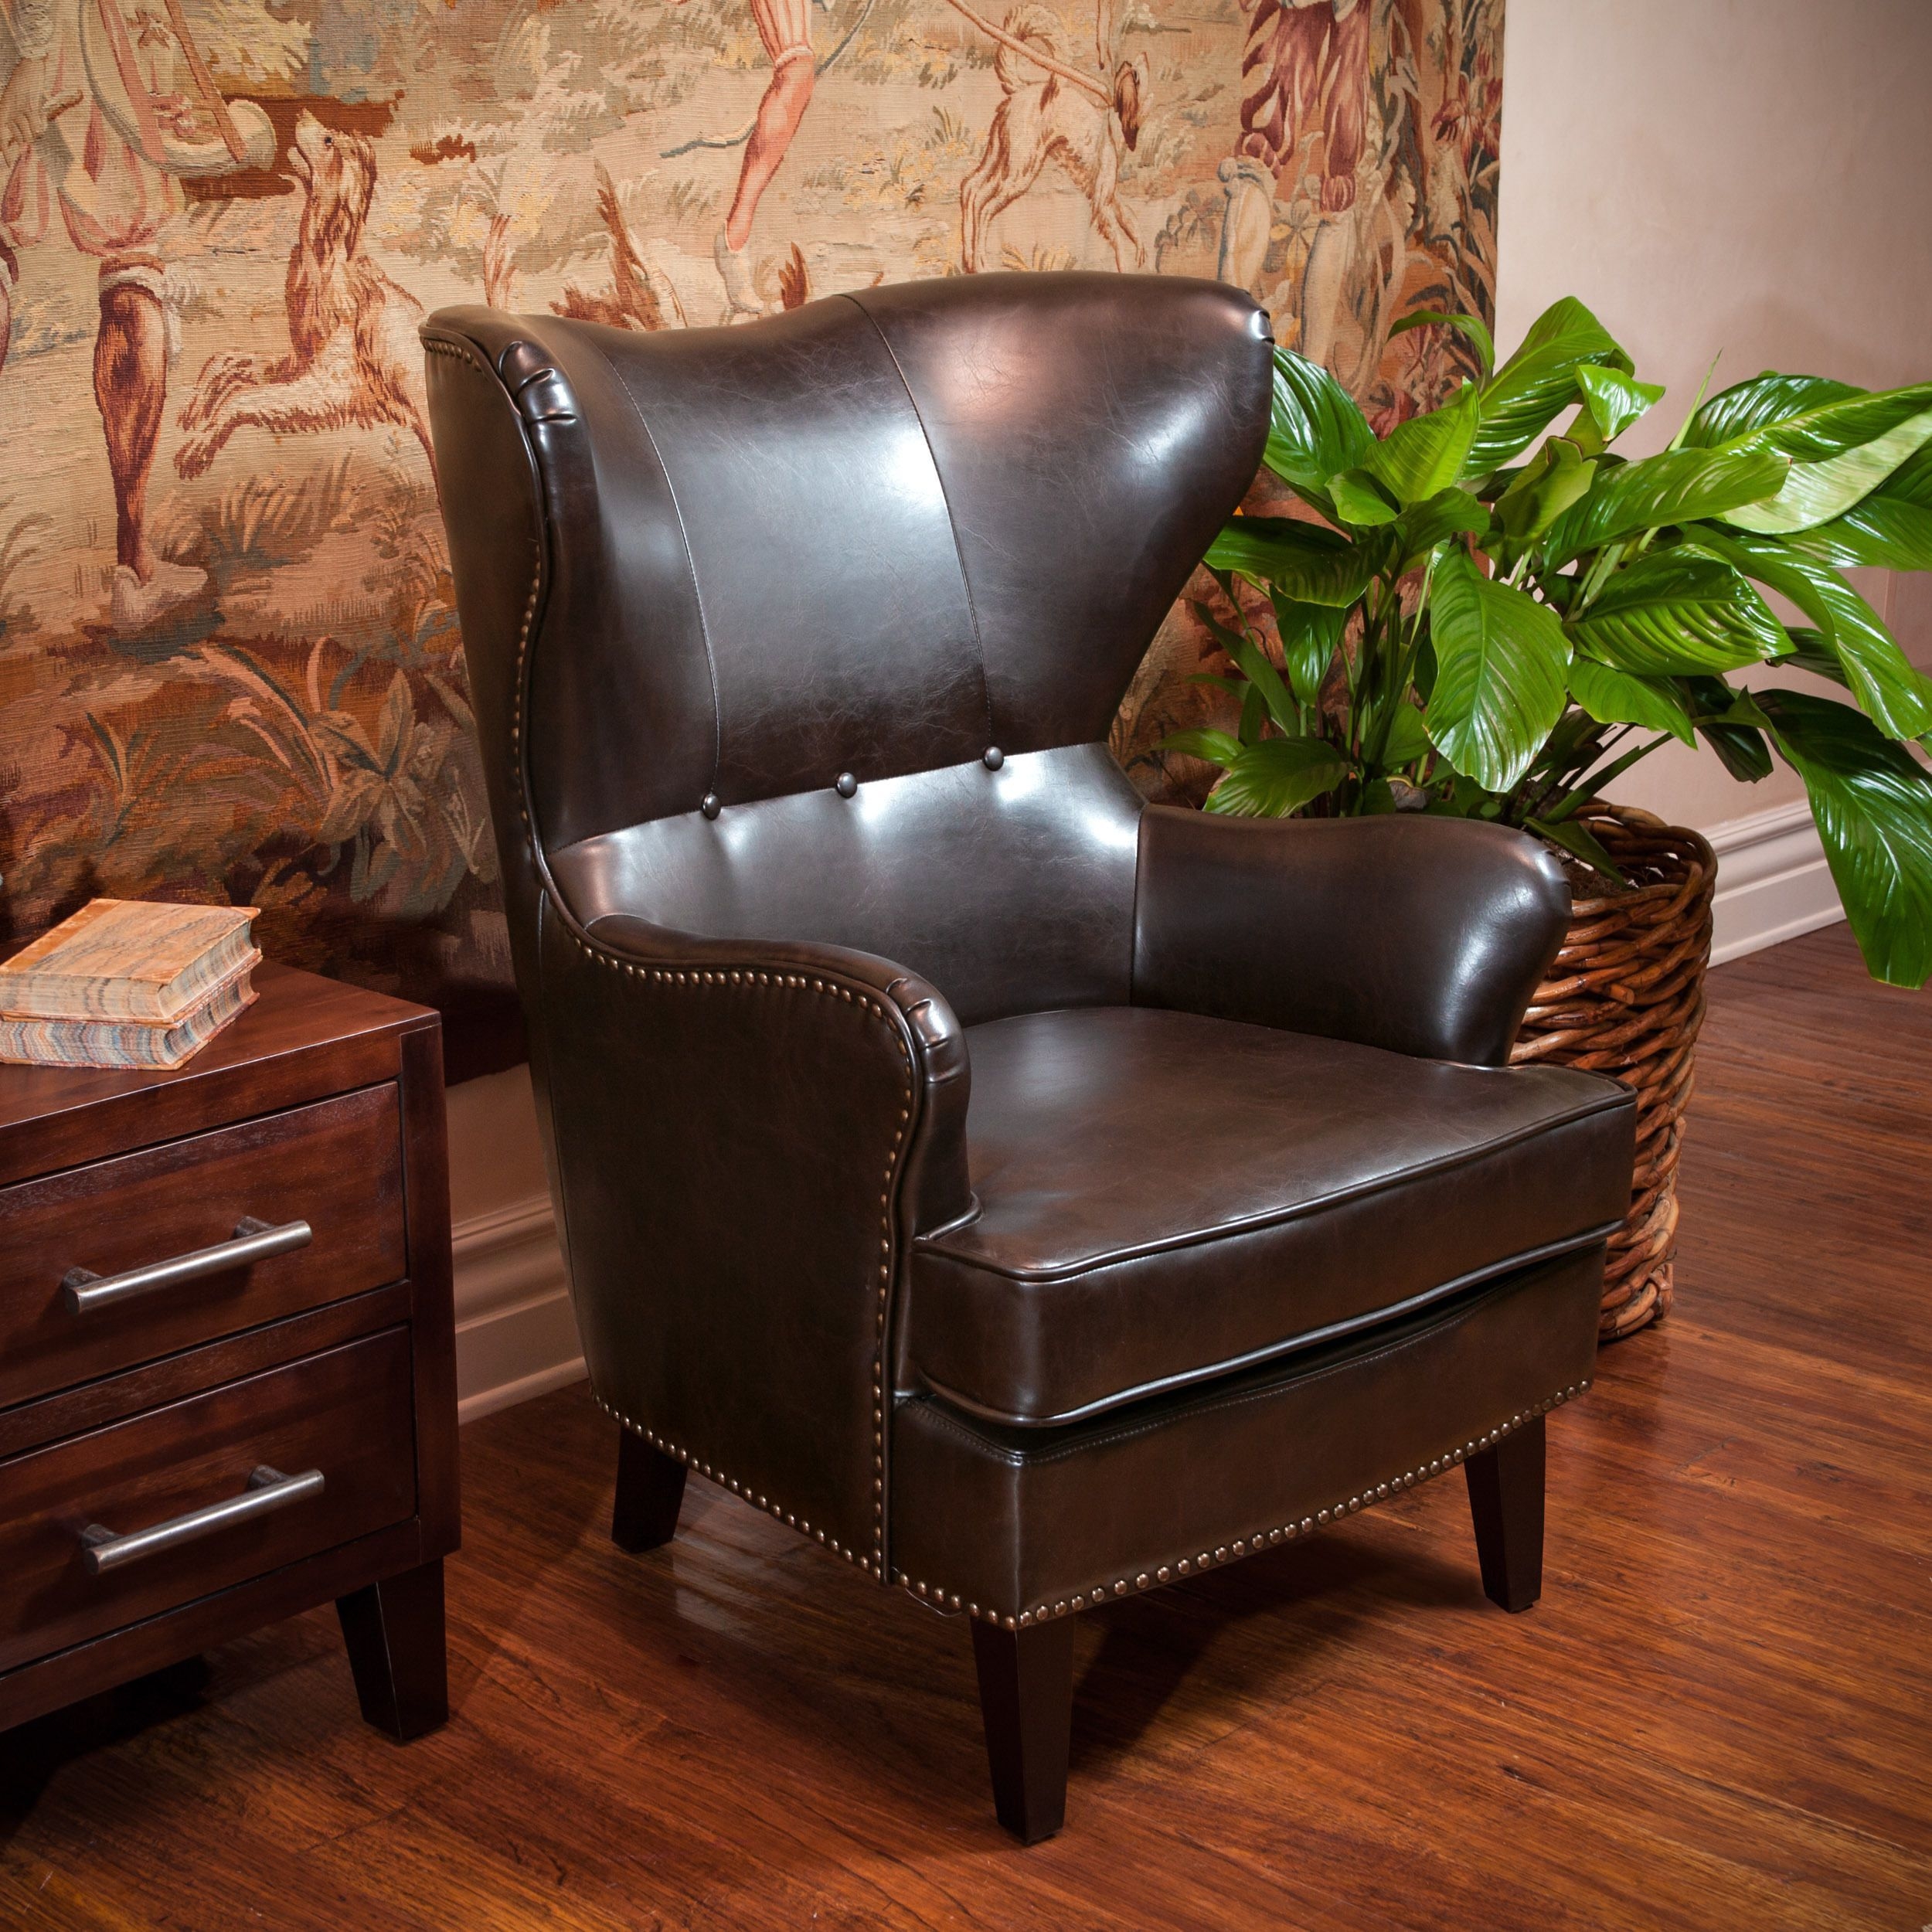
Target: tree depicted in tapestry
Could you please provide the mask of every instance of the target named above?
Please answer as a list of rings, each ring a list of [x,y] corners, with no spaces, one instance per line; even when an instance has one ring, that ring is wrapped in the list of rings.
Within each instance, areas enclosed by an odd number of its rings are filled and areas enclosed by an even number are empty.
[[[1502,2],[1495,0],[0,0],[0,424],[11,458],[0,481],[0,657],[9,804],[0,821],[0,938],[26,939],[94,894],[249,902],[271,952],[444,1003],[507,982],[507,960],[423,414],[417,321],[439,304],[478,301],[645,329],[730,325],[846,288],[924,275],[1075,267],[1220,277],[1249,289],[1272,311],[1278,338],[1325,362],[1385,425],[1435,403],[1464,373],[1461,339],[1424,329],[1387,343],[1389,323],[1413,308],[1492,311]],[[1184,616],[1167,627],[1121,716],[1116,748],[1150,791],[1168,782],[1155,743],[1194,717],[1202,639]]]

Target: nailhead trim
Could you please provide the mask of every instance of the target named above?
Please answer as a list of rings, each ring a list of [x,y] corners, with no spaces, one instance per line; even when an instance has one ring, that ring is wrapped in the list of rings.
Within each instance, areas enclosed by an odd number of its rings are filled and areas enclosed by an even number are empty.
[[[880,1023],[900,1052],[904,1077],[898,1124],[893,1131],[879,1198],[881,1212],[872,1379],[873,1479],[872,1546],[869,1557],[847,1547],[776,1503],[614,1408],[593,1391],[600,1408],[655,1447],[873,1574],[885,1577],[885,1360],[892,1275],[892,1195],[910,1121],[914,1072],[908,1049],[881,1000],[820,978],[750,968],[677,969],[635,964],[571,934],[572,944],[593,963],[632,979],[679,986],[752,986],[811,992],[859,1008]]]
[[[1497,1444],[1524,1423],[1547,1413],[1590,1388],[1591,1378],[1586,1378],[1483,1434],[1419,1466],[1300,1519],[1158,1566],[1053,1603],[1044,1603],[1012,1615],[963,1600],[960,1594],[893,1571],[890,1580],[924,1600],[1014,1631],[1138,1590],[1145,1590],[1304,1536],[1376,1502],[1427,1481]]]

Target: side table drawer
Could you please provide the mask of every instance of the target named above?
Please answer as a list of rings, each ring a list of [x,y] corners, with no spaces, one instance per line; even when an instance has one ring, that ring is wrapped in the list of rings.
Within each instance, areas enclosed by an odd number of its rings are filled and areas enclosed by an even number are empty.
[[[407,1328],[394,1328],[0,1464],[0,1671],[85,1641],[407,1519],[416,1512],[410,1339]],[[137,1534],[165,1526],[168,1533],[144,1541]],[[104,1538],[129,1539],[117,1549]]]
[[[0,1189],[0,1408],[401,1278],[406,1270],[398,1090],[392,1082]],[[128,1274],[233,1242],[243,1223],[289,1231],[267,1242],[300,1241],[241,1265],[200,1263],[160,1286],[122,1293],[114,1284]],[[85,1289],[90,1275],[111,1291],[77,1296],[63,1282]]]

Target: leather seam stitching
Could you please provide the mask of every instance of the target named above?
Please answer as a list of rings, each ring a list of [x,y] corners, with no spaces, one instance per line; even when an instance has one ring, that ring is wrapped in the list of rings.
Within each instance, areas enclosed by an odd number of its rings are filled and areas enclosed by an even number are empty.
[[[1309,1534],[1402,1490],[1417,1486],[1493,1447],[1526,1423],[1540,1418],[1590,1389],[1592,1378],[1587,1376],[1484,1433],[1408,1471],[1366,1486],[1361,1492],[1316,1512],[1192,1556],[1181,1557],[1067,1598],[1008,1614],[962,1599],[961,1594],[893,1570],[891,1580],[922,1600],[1013,1631],[1041,1623],[1137,1591],[1158,1587]]]
[[[949,491],[922,411],[895,350],[879,323],[863,303],[848,291],[842,294],[863,316],[888,355],[920,430],[934,478],[940,488],[962,587],[967,601],[978,658],[988,730],[988,749],[998,746],[999,740],[994,716],[985,644],[974,591],[965,566],[957,520],[951,505]]]

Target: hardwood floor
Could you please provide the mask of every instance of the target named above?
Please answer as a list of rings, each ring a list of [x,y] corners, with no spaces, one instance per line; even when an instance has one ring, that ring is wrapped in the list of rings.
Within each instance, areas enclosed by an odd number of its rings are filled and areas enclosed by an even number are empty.
[[[0,1740],[0,1927],[333,1931],[661,1927],[1545,1928],[1920,1928],[1932,1913],[1932,1384],[1926,1256],[1932,1239],[1932,1001],[1869,985],[1842,926],[1718,971],[1686,1158],[1678,1311],[1665,1326],[1606,1351],[1593,1393],[1550,1420],[1548,1561],[1540,1604],[1512,1617],[1485,1600],[1461,1478],[1435,1483],[1317,1539],[1077,1619],[1072,1786],[1063,1835],[1022,1852],[994,1823],[967,1628],[876,1586],[699,1481],[672,1546],[634,1558],[609,1540],[616,1438],[579,1388],[500,1415],[464,1431],[465,1547],[448,1565],[452,1723],[404,1747],[362,1724],[334,1616],[324,1611]]]

